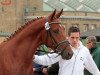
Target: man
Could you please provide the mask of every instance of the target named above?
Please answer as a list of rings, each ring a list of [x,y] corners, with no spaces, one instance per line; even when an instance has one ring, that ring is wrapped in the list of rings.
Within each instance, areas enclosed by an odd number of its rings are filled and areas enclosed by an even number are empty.
[[[69,42],[72,47],[74,53],[71,59],[67,60],[62,59],[61,55],[57,56],[59,54],[53,53],[55,54],[49,54],[48,53],[49,57],[46,55],[41,56],[39,57],[40,56],[35,56],[34,59],[35,62],[43,65],[50,65],[54,63],[59,62],[59,71],[58,75],[84,75],[84,67],[88,70],[94,75],[100,75],[100,73],[95,63],[92,58],[91,54],[90,54],[88,49],[84,46],[82,44],[79,40],[80,38],[80,32],[79,28],[73,26],[69,28],[68,33],[68,38]]]
[[[97,41],[95,36],[88,36],[86,39],[86,45],[90,52],[92,56],[94,61],[95,61],[96,64],[100,71],[100,47],[97,47],[96,44]],[[86,70],[85,71],[85,75],[93,75],[91,73]]]

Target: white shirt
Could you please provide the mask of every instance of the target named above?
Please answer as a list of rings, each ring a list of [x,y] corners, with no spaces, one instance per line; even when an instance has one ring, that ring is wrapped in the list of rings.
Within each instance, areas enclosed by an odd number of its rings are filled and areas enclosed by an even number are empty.
[[[59,70],[59,74],[57,75],[84,75],[84,67],[94,75],[100,75],[100,73],[95,63],[92,58],[91,54],[90,54],[88,49],[80,43],[80,46],[76,49],[72,48],[74,53],[71,59],[67,60],[61,59],[63,58],[59,55],[58,57],[58,54],[55,53],[46,55],[40,56],[35,55],[35,57],[34,62],[35,62],[42,65],[50,65],[55,63],[59,61],[59,68],[60,66]]]

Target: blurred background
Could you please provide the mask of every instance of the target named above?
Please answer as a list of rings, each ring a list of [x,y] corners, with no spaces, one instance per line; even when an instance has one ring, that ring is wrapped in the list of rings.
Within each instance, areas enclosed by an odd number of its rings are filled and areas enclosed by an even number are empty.
[[[56,10],[59,11],[63,8],[64,11],[61,17],[60,18],[60,22],[61,20],[62,24],[65,28],[66,35],[67,35],[67,31],[70,26],[76,26],[80,28],[81,32],[81,39],[85,44],[85,38],[88,36],[92,35],[96,36],[98,45],[100,45],[99,43],[100,41],[100,0],[0,0],[0,42],[1,42],[7,37],[8,37],[21,26],[25,24],[25,22],[26,22],[32,19],[43,16],[48,16],[54,9],[58,9]]]

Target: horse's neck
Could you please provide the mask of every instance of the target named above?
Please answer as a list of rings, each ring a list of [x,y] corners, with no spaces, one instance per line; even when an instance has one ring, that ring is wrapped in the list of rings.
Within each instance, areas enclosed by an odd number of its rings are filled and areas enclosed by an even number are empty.
[[[19,42],[26,39],[26,40],[30,38],[34,40],[34,42],[36,38],[39,37],[40,34],[39,34],[44,27],[44,25],[43,23],[42,25],[43,21],[39,21],[41,22],[37,21],[35,22],[34,22],[29,25],[24,29],[17,35],[15,36],[17,37],[13,37]],[[41,19],[40,18],[40,20],[41,20]]]
[[[28,59],[29,58],[32,57],[33,53],[34,55],[34,52],[38,46],[39,46],[41,41],[40,42],[41,34],[39,34],[44,27],[43,28],[44,24],[40,23],[39,24],[37,20],[35,23],[30,23],[32,24],[28,26],[19,33],[12,38],[8,43],[8,46],[6,47],[10,46],[8,47],[12,49],[9,49],[14,52],[16,54],[17,54],[18,57],[19,55],[19,59],[20,58],[26,55]],[[16,53],[20,53],[20,56],[19,54]]]

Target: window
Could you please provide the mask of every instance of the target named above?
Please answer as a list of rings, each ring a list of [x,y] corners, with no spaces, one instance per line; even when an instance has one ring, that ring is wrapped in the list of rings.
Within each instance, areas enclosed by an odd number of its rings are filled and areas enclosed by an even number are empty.
[[[84,24],[84,31],[90,30],[89,29],[89,24]]]
[[[98,26],[96,24],[92,24],[91,27],[91,29],[94,29]]]

